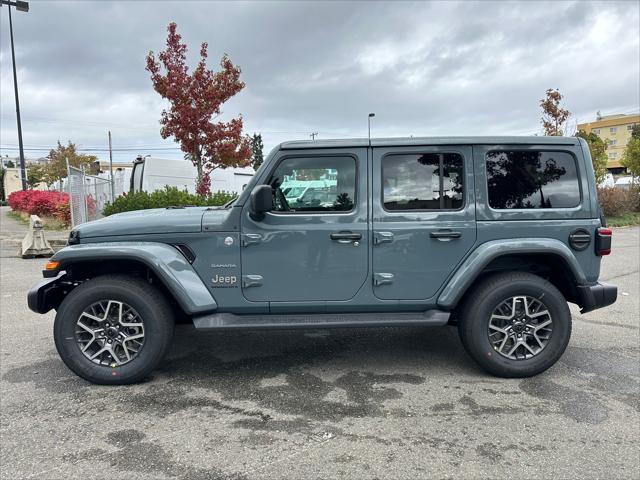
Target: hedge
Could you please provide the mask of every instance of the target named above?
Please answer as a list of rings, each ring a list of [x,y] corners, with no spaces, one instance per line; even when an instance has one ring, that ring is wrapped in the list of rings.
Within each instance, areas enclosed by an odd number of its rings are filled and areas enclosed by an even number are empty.
[[[103,210],[103,215],[106,216],[129,211],[157,208],[164,208],[172,206],[219,206],[223,205],[236,197],[235,193],[224,192],[220,191],[205,197],[188,193],[177,188],[167,186],[162,190],[158,190],[150,193],[144,192],[129,193],[119,197],[112,203],[108,203]]]
[[[640,191],[636,188],[632,188],[628,190],[617,188],[598,188],[598,196],[599,202],[603,210],[605,217],[615,217],[627,213],[640,211]]]

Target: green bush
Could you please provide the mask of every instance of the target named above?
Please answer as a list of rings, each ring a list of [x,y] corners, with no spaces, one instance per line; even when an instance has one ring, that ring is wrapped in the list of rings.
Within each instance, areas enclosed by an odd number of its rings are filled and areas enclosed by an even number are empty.
[[[144,192],[130,193],[119,197],[112,203],[108,203],[103,210],[103,215],[106,216],[129,211],[157,208],[164,208],[172,206],[219,206],[223,205],[236,197],[235,193],[224,192],[220,191],[205,197],[188,193],[177,188],[167,186],[162,190],[158,190],[150,193]]]

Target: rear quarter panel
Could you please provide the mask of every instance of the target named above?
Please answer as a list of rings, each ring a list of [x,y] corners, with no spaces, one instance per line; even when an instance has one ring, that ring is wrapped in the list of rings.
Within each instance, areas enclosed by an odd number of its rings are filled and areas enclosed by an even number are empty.
[[[598,278],[600,270],[600,258],[595,254],[593,242],[594,233],[600,224],[593,169],[590,158],[583,142],[580,138],[574,144],[560,145],[474,145],[474,166],[476,175],[477,231],[477,246],[492,240],[523,238],[545,238],[556,239],[567,245],[570,234],[578,228],[584,228],[592,234],[592,243],[588,248],[582,251],[571,250],[578,261],[588,282],[595,282]],[[580,204],[572,208],[522,209],[495,210],[489,206],[487,185],[486,154],[493,150],[536,150],[565,152],[571,154],[575,160],[580,192]]]

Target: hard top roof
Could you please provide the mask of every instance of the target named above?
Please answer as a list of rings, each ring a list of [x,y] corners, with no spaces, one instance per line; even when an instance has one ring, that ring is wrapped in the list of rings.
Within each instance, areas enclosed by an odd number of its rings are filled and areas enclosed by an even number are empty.
[[[575,137],[546,136],[461,136],[459,137],[406,137],[384,138],[371,138],[371,145],[375,147],[398,146],[451,145],[510,145],[525,144],[548,145],[577,145],[579,140]],[[350,139],[332,139],[289,141],[279,144],[280,149],[340,148],[361,147],[368,147],[369,141],[365,138],[354,138]]]

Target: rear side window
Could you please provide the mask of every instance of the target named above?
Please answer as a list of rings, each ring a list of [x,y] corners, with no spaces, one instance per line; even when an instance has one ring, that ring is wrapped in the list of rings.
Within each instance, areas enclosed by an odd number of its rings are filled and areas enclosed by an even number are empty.
[[[528,151],[492,151],[487,154],[486,162],[489,206],[495,209],[530,209],[569,208],[578,206],[580,202],[580,194],[575,161],[572,155],[566,152]]]
[[[394,154],[383,157],[382,162],[383,194],[383,205],[386,210],[423,210],[460,209],[463,205],[463,157],[456,153],[427,153],[425,154]]]

